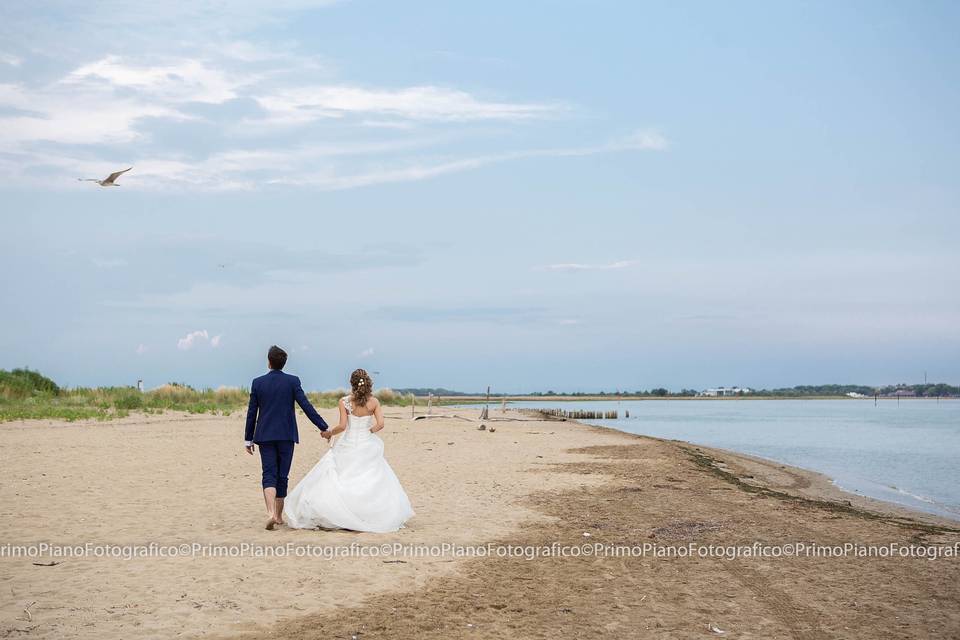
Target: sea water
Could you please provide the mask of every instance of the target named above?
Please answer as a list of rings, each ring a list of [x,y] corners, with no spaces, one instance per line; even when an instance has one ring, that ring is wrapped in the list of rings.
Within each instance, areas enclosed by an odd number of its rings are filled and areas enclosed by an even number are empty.
[[[586,422],[627,432],[683,441],[745,453],[822,473],[830,477],[839,488],[923,511],[960,520],[960,400],[952,399],[882,399],[876,403],[870,400],[773,400],[735,399],[713,400],[569,401],[536,400],[508,403],[511,408],[558,408],[570,410],[619,411],[618,420],[590,420]]]

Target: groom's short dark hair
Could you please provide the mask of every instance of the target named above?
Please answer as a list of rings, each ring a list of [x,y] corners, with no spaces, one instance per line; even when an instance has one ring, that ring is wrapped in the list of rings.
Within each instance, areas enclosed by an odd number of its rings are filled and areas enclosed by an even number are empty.
[[[268,361],[272,370],[282,370],[286,363],[287,359],[287,352],[275,345],[270,347],[268,354]]]

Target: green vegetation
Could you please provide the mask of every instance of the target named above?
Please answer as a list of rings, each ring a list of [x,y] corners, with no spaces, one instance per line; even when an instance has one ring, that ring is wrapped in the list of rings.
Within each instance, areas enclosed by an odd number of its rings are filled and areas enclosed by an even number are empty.
[[[846,397],[848,393],[855,393],[870,397],[877,395],[881,397],[911,397],[934,398],[960,397],[960,386],[953,386],[943,383],[931,383],[929,384],[904,384],[875,387],[863,385],[803,385],[787,388],[763,389],[754,389],[731,397],[744,398],[814,398]],[[583,399],[610,399],[677,398],[694,397],[700,394],[698,390],[685,388],[678,391],[671,391],[661,386],[648,390],[637,390],[582,392],[563,393],[551,390],[526,394],[512,394],[492,393],[490,397],[498,400],[504,397],[514,399],[532,398]],[[444,400],[448,403],[482,401],[484,394],[470,394],[454,393],[451,397],[469,395],[469,400]]]
[[[11,371],[0,370],[0,399],[13,399],[29,397],[35,392],[55,394],[59,393],[60,389],[54,381],[36,372],[26,369],[15,369]]]
[[[309,399],[314,406],[318,408],[332,408],[337,406],[338,401],[349,393],[346,389],[338,389],[334,390],[321,392],[310,392],[307,394]],[[392,406],[409,406],[411,402],[409,393],[403,394],[388,388],[375,391],[374,395],[380,400],[383,405]]]
[[[15,420],[40,419],[57,419],[71,421],[87,419],[105,420],[127,416],[131,412],[150,414],[168,411],[182,411],[197,414],[207,413],[228,415],[236,411],[246,410],[250,392],[246,389],[226,387],[198,390],[181,383],[170,383],[143,393],[133,387],[61,388],[52,380],[37,372],[26,369],[16,369],[12,371],[0,370],[0,422]],[[330,408],[336,406],[338,399],[347,394],[345,390],[308,393],[312,403],[319,408]],[[378,390],[376,395],[385,405],[409,405],[409,396],[401,396],[388,389]]]

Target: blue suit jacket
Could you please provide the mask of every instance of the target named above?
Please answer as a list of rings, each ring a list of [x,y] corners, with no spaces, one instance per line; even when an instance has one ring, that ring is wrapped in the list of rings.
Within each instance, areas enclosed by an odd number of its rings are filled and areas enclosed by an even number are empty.
[[[288,441],[299,442],[294,403],[298,404],[313,424],[324,432],[329,426],[317,412],[306,397],[298,377],[276,370],[272,371],[253,380],[246,420],[245,440],[257,443],[273,441]]]

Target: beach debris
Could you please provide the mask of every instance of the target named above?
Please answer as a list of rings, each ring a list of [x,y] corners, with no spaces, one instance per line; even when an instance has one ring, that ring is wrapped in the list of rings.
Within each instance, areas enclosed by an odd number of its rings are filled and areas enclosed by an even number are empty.
[[[112,187],[117,186],[116,181],[121,175],[131,170],[133,167],[112,173],[104,179],[78,178],[78,181],[86,181],[95,182],[102,187]]]
[[[488,430],[490,434],[491,433],[495,433],[496,432],[496,428],[491,426]]]
[[[23,610],[26,616],[27,616],[25,620],[28,622],[32,622],[32,615],[30,611],[31,607],[36,604],[36,600],[28,605],[23,609]]]
[[[719,523],[704,521],[674,521],[653,530],[649,538],[658,538],[671,539],[675,540],[695,537],[701,534],[718,530],[722,527]]]
[[[447,442],[447,445],[453,445],[456,443],[451,441],[452,442]]]
[[[403,560],[384,560],[383,563],[388,564],[396,564],[407,563],[407,561]]]
[[[710,632],[716,635],[723,635],[727,632],[723,630],[712,623],[708,623],[707,627]]]
[[[589,537],[591,537],[591,534],[588,532],[583,532],[582,536],[586,538]]]
[[[486,430],[486,425],[484,424],[480,424],[478,428],[479,431],[483,431]]]
[[[60,564],[60,562],[58,561],[52,561],[50,562],[33,562],[32,564],[35,566],[50,567],[55,566]]]

